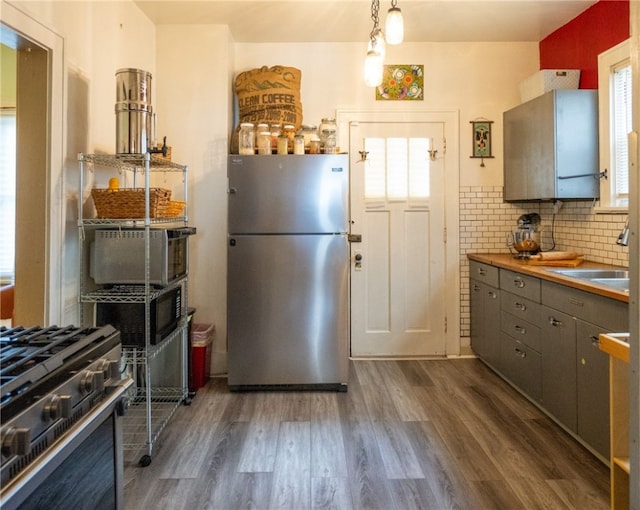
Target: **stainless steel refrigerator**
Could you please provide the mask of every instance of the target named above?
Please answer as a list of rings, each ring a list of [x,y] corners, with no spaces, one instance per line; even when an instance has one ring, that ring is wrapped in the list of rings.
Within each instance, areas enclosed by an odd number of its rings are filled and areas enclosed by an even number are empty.
[[[229,156],[228,163],[228,334],[228,382],[231,390],[277,388],[346,390],[348,375],[348,279],[349,275],[348,224],[348,155],[303,155]]]

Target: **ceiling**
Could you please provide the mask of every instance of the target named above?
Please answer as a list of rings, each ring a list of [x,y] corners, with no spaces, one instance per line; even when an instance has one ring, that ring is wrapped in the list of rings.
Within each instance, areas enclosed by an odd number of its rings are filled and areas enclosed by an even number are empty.
[[[372,27],[370,0],[134,0],[141,10],[156,24],[228,24],[235,42],[354,42],[366,40]],[[397,6],[401,8],[405,21],[405,42],[495,41],[539,41],[597,2],[596,0],[399,0]],[[384,19],[391,0],[381,0],[380,5],[380,26],[384,27]]]

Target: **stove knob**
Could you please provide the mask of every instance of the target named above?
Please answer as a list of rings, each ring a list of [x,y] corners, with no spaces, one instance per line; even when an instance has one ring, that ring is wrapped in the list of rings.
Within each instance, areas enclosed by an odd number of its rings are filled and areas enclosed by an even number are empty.
[[[62,407],[60,399],[57,395],[50,395],[46,400],[43,408],[42,417],[44,421],[54,421],[61,417]]]
[[[67,395],[57,396],[59,395],[51,395],[44,404],[42,417],[44,421],[54,421],[58,419],[65,419],[71,417],[72,406],[71,397]]]
[[[104,390],[104,373],[102,370],[96,371],[90,370],[86,370],[83,374],[80,381],[80,391],[83,393],[90,393],[94,391],[98,391],[99,392]]]
[[[104,359],[106,360],[102,360],[102,372],[103,370],[105,380],[114,379],[120,379],[119,361]]]
[[[30,452],[30,430],[25,428],[10,427],[2,433],[1,444],[2,454],[8,457],[14,455],[28,455]]]

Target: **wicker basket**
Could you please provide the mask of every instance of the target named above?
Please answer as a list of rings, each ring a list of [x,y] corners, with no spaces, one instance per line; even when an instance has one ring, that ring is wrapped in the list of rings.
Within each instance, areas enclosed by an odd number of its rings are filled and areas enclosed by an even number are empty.
[[[115,219],[144,218],[145,214],[145,192],[144,188],[121,188],[117,190],[107,189],[101,189],[93,188],[92,195],[98,218],[111,218]],[[166,217],[171,195],[171,190],[160,188],[149,188],[149,218],[156,218]]]
[[[186,204],[184,201],[177,201],[171,200],[165,213],[165,217],[176,217],[180,216]]]

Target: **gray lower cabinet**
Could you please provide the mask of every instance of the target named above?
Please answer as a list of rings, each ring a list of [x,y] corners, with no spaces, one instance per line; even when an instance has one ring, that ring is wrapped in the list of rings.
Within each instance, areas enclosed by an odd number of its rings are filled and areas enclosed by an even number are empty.
[[[496,319],[500,313],[500,294],[498,289],[480,281],[470,280],[471,330],[471,346],[476,355],[488,364],[496,368],[499,362],[500,354],[500,323]]]
[[[542,374],[542,406],[561,423],[573,432],[577,432],[576,399],[576,326],[572,316],[543,305],[542,310],[543,320],[541,328],[542,338]]]
[[[577,326],[577,411],[578,435],[604,457],[608,459],[610,455],[609,385],[602,382],[609,381],[609,355],[599,349],[598,335],[603,332],[603,328],[579,319],[575,322]]]
[[[546,411],[559,423],[605,459],[609,459],[609,357],[598,348],[599,333],[628,331],[628,307],[626,303],[512,271],[471,261],[471,344],[476,355]]]
[[[475,354],[486,363],[496,369],[500,356],[500,324],[498,320],[500,310],[499,269],[493,266],[470,260],[470,296],[471,318],[471,347]]]

